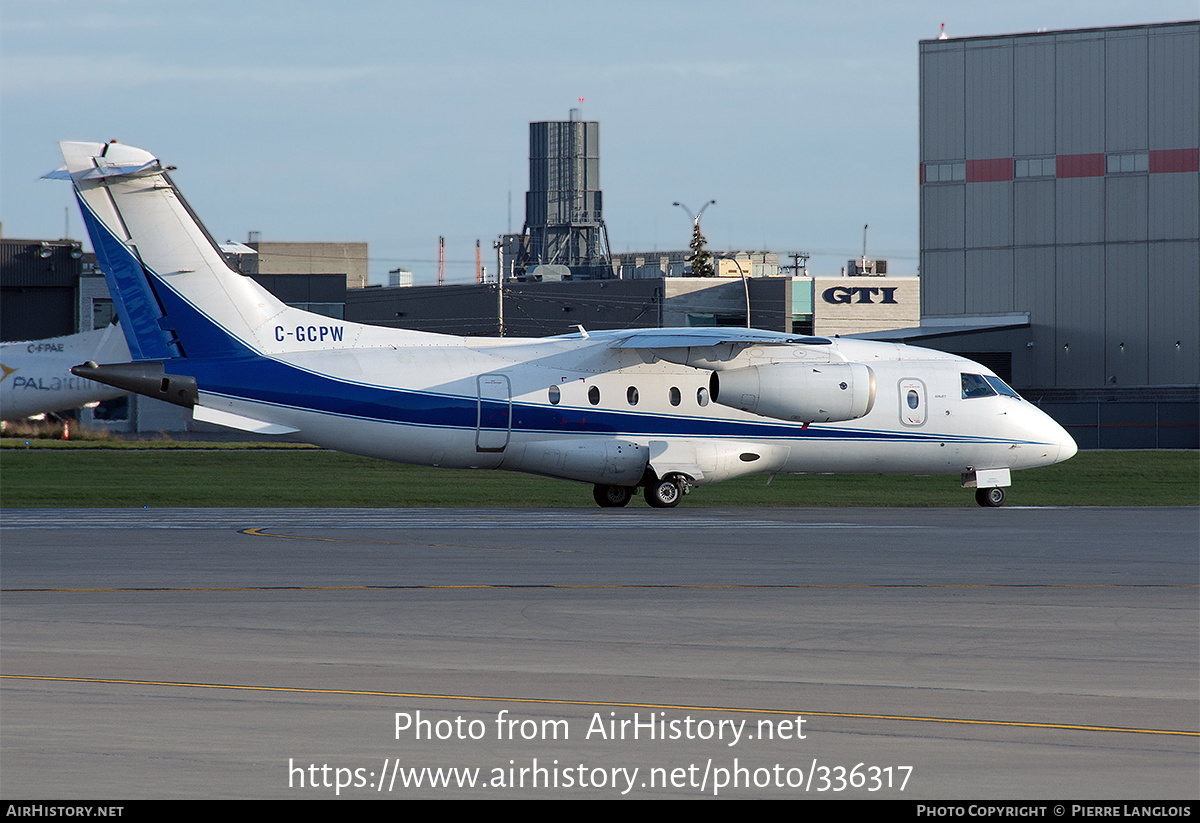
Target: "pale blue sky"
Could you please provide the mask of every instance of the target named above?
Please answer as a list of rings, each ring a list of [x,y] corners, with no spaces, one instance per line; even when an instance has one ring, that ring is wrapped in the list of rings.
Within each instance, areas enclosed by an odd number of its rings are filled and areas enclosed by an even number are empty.
[[[861,251],[863,223],[870,223],[869,253],[890,259],[892,273],[915,273],[917,266],[917,41],[936,37],[942,22],[951,37],[1175,21],[1200,17],[1198,0],[1050,2],[786,2],[782,0],[631,2],[366,2],[122,0],[2,0],[0,13],[0,216],[5,237],[60,237],[68,205],[70,235],[83,233],[67,184],[37,178],[60,164],[58,140],[118,140],[148,149],[179,170],[173,176],[217,240],[242,240],[254,229],[266,240],[368,241],[373,281],[399,265],[414,271],[418,285],[436,281],[437,236],[446,236],[449,280],[473,280],[475,239],[483,240],[485,265],[495,266],[490,242],[509,228],[509,192],[514,232],[523,225],[529,121],[565,119],[574,105],[600,124],[604,214],[614,251],[680,248],[689,238],[690,222],[673,200],[697,206],[715,198],[703,221],[712,249],[810,250],[813,273],[833,273]]]

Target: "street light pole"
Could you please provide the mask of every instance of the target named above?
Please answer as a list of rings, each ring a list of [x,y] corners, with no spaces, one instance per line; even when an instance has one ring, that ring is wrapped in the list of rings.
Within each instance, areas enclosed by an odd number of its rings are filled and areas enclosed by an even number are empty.
[[[493,243],[497,256],[497,266],[496,270],[497,274],[497,310],[498,332],[499,336],[503,337],[505,333],[504,324],[503,299],[503,292],[505,276],[502,267],[501,251],[503,243],[498,240]]]
[[[739,271],[743,284],[745,294],[746,310],[746,327],[751,329],[750,308],[750,299],[748,289],[748,283],[747,276],[742,267],[735,254],[732,259]]]
[[[702,206],[698,213],[693,214],[687,206],[680,202],[674,202],[673,205],[682,208],[688,215],[692,219],[694,226],[699,227],[700,218],[703,213],[710,205],[713,205],[717,202],[714,200],[710,200]]]

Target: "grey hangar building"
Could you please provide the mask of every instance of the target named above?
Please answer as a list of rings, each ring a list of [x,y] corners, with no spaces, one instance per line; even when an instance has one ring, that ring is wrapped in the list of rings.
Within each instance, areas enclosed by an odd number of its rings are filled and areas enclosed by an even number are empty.
[[[1200,22],[924,41],[920,42],[920,256],[922,328],[889,336],[970,356],[1008,372],[1014,385],[1067,426],[1083,448],[1197,447],[1197,393],[1200,371]]]

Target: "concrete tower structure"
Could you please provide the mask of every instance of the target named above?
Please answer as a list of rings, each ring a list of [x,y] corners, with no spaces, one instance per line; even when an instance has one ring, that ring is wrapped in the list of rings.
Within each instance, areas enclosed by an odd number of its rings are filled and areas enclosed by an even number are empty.
[[[578,109],[573,109],[568,122],[535,122],[530,124],[529,187],[526,197],[526,221],[516,264],[516,273],[544,279],[558,279],[569,274],[572,279],[596,279],[612,277],[611,257],[602,215],[602,196],[599,184],[599,126],[597,122],[581,121]]]

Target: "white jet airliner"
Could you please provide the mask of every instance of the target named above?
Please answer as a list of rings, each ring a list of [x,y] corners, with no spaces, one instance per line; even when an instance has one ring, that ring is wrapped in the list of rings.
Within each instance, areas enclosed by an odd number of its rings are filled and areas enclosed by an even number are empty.
[[[259,433],[286,435],[332,449],[413,464],[512,470],[589,483],[600,506],[624,506],[640,486],[651,507],[672,508],[691,487],[756,473],[808,472],[960,475],[981,505],[1002,506],[1012,469],[1050,465],[1075,455],[1076,445],[1066,431],[985,368],[962,357],[900,345],[719,328],[604,331],[538,339],[468,338],[343,322],[286,306],[248,277],[234,273],[154,155],[116,143],[63,143],[66,166],[57,176],[69,175],[126,334],[133,363],[79,366],[76,374],[191,408],[195,419]]]
[[[126,360],[129,355],[123,336],[113,323],[106,328],[72,335],[29,341],[8,342],[0,345],[0,420],[16,420],[41,414],[78,408],[125,395],[128,391],[71,374],[71,368],[83,360]]]

